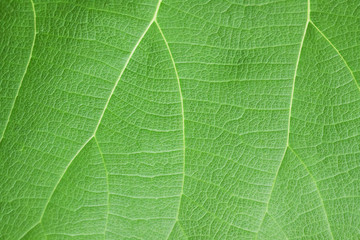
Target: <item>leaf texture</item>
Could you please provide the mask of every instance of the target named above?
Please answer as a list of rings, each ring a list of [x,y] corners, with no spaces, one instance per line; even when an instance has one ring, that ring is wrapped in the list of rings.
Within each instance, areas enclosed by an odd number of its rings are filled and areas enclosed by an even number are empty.
[[[7,0],[0,3],[1,34],[0,95],[2,110],[0,114],[0,239],[360,239],[360,234],[360,43],[360,2],[353,0],[179,1],[174,0],[108,1],[91,1]]]

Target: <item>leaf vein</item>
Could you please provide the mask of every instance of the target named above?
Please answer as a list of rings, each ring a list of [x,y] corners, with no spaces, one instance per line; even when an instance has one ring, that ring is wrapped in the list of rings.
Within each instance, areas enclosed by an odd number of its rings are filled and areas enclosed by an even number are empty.
[[[174,70],[176,75],[179,92],[180,101],[181,107],[182,123],[183,137],[183,171],[182,184],[180,196],[184,194],[183,188],[184,190],[185,172],[185,125],[183,97],[181,87],[180,81],[178,73],[174,59],[168,43],[166,39],[158,22],[155,19],[155,24],[156,24],[161,35],[165,43],[171,59]],[[176,223],[179,219],[178,220],[181,204],[181,200],[182,198],[180,197],[179,205],[178,210],[176,216],[176,222],[175,220]]]
[[[255,239],[258,239],[258,235],[264,222],[265,217],[268,212],[271,198],[276,182],[280,169],[286,154],[287,150],[289,147],[289,143],[291,116],[292,106],[293,102],[293,98],[295,86],[295,82],[297,74],[298,67],[303,46],[303,45],[307,31],[310,20],[310,0],[308,0],[307,3],[307,17],[305,25],[304,30],[300,44],[296,63],[293,77],[292,88],[290,99],[289,110],[288,122],[287,131],[286,146],[280,162],[275,175],[270,192],[270,195],[266,205],[265,213],[264,214],[255,237]]]
[[[311,21],[309,21],[322,36],[332,47],[337,53],[350,73],[353,79],[358,90],[360,91],[360,86],[356,79],[354,74],[347,62],[340,52],[330,40],[331,39],[327,38],[325,34],[316,26],[314,22],[310,20]]]
[[[318,187],[317,182],[313,175],[305,163],[300,157],[294,150],[291,146],[288,146],[288,147],[295,155],[299,160],[305,169],[309,174],[309,175],[314,183],[317,192],[320,199],[321,205],[325,215],[326,220],[329,230],[330,234],[332,238],[333,239],[334,239],[331,228],[327,213],[324,203],[323,198]]]
[[[33,15],[34,33],[33,38],[32,45],[30,49],[30,53],[25,69],[23,74],[16,92],[16,94],[12,104],[11,109],[9,113],[8,117],[5,124],[4,131],[3,129],[0,139],[0,143],[3,139],[4,135],[6,131],[16,102],[24,79],[27,73],[28,69],[29,66],[32,59],[33,51],[36,39],[37,32],[36,23],[36,12],[33,0],[30,0],[32,7]]]
[[[28,232],[39,224],[40,224],[44,216],[44,214],[55,191],[63,178],[63,177],[69,168],[71,164],[78,155],[82,150],[90,141],[91,139],[96,137],[96,134],[99,126],[102,120],[111,98],[121,78],[124,73],[126,68],[137,48],[144,37],[156,19],[159,8],[161,1],[162,0],[159,0],[153,17],[143,33],[142,34],[137,42],[131,52],[114,85],[109,96],[101,114],[95,129],[93,133],[85,142],[75,154],[69,162],[60,176],[59,180],[58,180],[49,196],[49,197],[40,216],[39,221],[38,221],[28,230],[20,237],[20,239],[24,237]],[[34,19],[35,17],[35,10],[33,1],[31,0],[34,12]],[[35,28],[35,32],[36,34],[36,30]],[[29,61],[30,63],[30,58]]]
[[[103,154],[103,153],[100,147],[97,139],[95,135],[94,138],[94,139],[98,149],[101,156],[101,157],[105,172],[107,193],[107,206],[106,219],[104,231],[104,240],[106,235],[108,224],[108,219],[110,206],[109,201],[110,201],[109,196],[110,198],[109,185],[109,176],[108,171]]]

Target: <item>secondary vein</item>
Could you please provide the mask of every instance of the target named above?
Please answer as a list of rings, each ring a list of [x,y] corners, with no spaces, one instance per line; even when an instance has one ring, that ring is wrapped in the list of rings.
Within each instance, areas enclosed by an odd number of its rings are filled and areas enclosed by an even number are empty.
[[[103,164],[105,172],[106,179],[107,195],[107,208],[106,219],[104,231],[104,240],[106,235],[108,224],[108,220],[110,205],[110,200],[109,183],[109,176],[108,171],[105,160],[103,154],[103,153],[99,145],[97,138],[94,135],[94,139],[100,154]]]
[[[97,144],[99,146],[97,139],[95,139],[97,131],[102,120],[111,98],[113,96],[114,92],[124,73],[129,63],[137,48],[156,19],[160,5],[162,0],[159,0],[153,17],[142,34],[132,50],[129,55],[114,85],[106,102],[97,124],[93,133],[85,142],[79,149],[72,158],[61,174],[59,179],[55,185],[44,207],[43,211],[42,211],[38,222],[37,222],[28,230],[20,237],[20,239],[24,237],[29,231],[39,224],[40,224],[44,216],[46,210],[54,193],[64,176],[67,171],[74,160],[83,149],[90,141],[93,137],[94,138]],[[34,17],[35,15],[35,10],[33,2],[31,0],[34,11]]]
[[[5,126],[0,138],[0,142],[2,141],[6,130],[10,120],[15,104],[17,99],[24,79],[27,73],[28,68],[30,64],[32,58],[34,46],[35,44],[37,32],[36,23],[36,15],[35,6],[33,0],[30,0],[32,6],[33,16],[33,21],[34,31],[32,44],[30,49],[30,53],[24,72],[21,79],[14,99],[8,117],[6,121]]]
[[[291,120],[291,116],[293,101],[294,92],[295,86],[295,82],[297,75],[298,68],[302,51],[303,45],[307,31],[310,20],[310,0],[308,0],[307,3],[307,17],[305,25],[304,30],[300,44],[296,63],[293,77],[292,88],[290,99],[289,111],[287,128],[287,132],[286,145],[279,165],[276,172],[272,185],[270,192],[270,195],[267,203],[265,212],[255,238],[256,239],[258,238],[258,234],[264,221],[265,217],[268,212],[269,208],[269,205],[271,198],[281,166],[285,157],[287,150],[289,147],[290,128]]]
[[[345,59],[340,52],[335,46],[326,36],[315,24],[312,20],[309,21],[322,36],[333,48],[337,53],[338,55],[344,63],[346,67],[350,73],[359,91],[360,91],[360,87],[359,84],[356,79],[353,72]]]
[[[291,150],[298,159],[308,173],[310,177],[314,183],[315,187],[319,197],[322,206],[323,212],[324,210],[325,217],[327,221],[327,225],[331,236],[333,240],[334,240],[334,238],[331,229],[327,213],[324,203],[323,198],[318,187],[317,182],[314,177],[310,170],[308,168],[306,164],[305,163],[295,151],[291,146],[287,147]]]
[[[185,177],[185,131],[184,112],[184,108],[182,91],[179,77],[175,62],[171,51],[168,42],[165,37],[163,32],[158,22],[155,19],[155,24],[156,24],[161,35],[165,43],[171,59],[174,70],[176,75],[179,92],[180,101],[181,107],[182,125],[183,135],[183,170],[182,185],[181,189],[180,198],[178,209],[176,216],[176,220],[173,226],[174,227],[176,223],[179,219],[178,220],[180,209],[182,196],[183,194],[184,185]],[[171,234],[171,230],[169,234]]]
[[[95,135],[102,120],[105,112],[117,86],[127,67],[131,59],[137,48],[148,31],[156,19],[160,5],[162,0],[159,0],[154,15],[152,19],[139,39],[132,50],[130,54],[115,83],[104,107],[98,122],[94,131],[93,135]]]

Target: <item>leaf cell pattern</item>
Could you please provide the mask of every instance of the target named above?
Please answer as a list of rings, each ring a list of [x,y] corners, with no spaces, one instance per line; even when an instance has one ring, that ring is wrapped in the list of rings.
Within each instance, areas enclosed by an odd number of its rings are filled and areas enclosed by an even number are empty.
[[[0,239],[356,239],[360,238],[360,82],[360,23],[360,2],[353,0],[179,1],[174,0],[108,1],[88,1],[11,0],[1,2],[1,28],[0,99],[3,110],[0,114]]]

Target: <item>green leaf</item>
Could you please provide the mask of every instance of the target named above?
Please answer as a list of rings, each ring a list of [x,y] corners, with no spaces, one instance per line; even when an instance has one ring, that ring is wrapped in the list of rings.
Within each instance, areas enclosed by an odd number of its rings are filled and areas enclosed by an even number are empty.
[[[0,50],[2,58],[0,65],[0,140],[0,239],[360,239],[360,2],[356,0],[313,0],[183,1],[179,0],[95,1],[5,0],[0,3]]]

